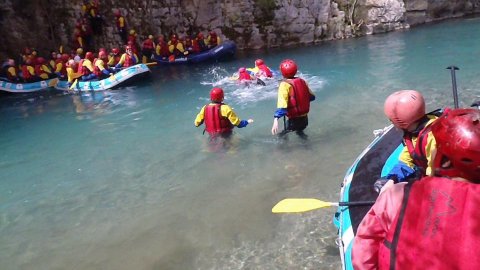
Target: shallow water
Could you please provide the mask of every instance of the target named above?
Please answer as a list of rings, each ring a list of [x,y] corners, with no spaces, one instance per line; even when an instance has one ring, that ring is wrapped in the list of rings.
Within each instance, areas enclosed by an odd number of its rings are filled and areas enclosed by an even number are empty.
[[[324,43],[310,47],[245,53],[230,61],[214,64],[154,68],[151,77],[131,86],[92,95],[68,95],[51,91],[34,95],[0,95],[0,261],[3,269],[323,269],[338,269],[340,265],[332,220],[333,208],[297,215],[274,215],[269,212],[275,203],[286,197],[311,197],[335,202],[344,173],[364,147],[373,139],[372,130],[389,125],[383,114],[383,100],[393,91],[401,89],[419,89],[426,97],[428,109],[453,105],[451,78],[447,66],[458,65],[457,80],[460,105],[465,106],[480,98],[478,68],[480,42],[479,19],[463,19],[416,28],[406,31]],[[258,56],[275,69],[283,58],[294,58],[300,66],[300,75],[305,78],[318,98],[312,104],[306,140],[290,133],[283,139],[270,135],[278,81],[268,81],[265,87],[236,85],[227,79],[241,66],[251,67]],[[202,128],[194,128],[193,121],[200,108],[208,101],[208,93],[212,86],[222,86],[226,93],[226,100],[242,119],[253,118],[256,122],[243,129],[237,129],[231,141],[210,143]]]

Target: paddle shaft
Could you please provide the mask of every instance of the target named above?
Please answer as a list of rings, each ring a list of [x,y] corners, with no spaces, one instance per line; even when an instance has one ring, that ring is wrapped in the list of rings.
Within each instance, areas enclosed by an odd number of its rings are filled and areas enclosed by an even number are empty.
[[[454,102],[454,109],[459,108],[458,99],[457,87],[456,82],[456,76],[455,71],[460,69],[457,67],[453,65],[446,68],[451,70],[452,87]]]
[[[370,206],[374,204],[376,202],[374,201],[357,201],[353,202],[341,202],[335,203],[333,204],[338,204],[338,206]]]

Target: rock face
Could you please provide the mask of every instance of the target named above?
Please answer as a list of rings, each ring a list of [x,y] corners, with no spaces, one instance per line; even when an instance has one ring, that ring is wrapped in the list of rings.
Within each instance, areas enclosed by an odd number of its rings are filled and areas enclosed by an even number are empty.
[[[115,26],[113,10],[119,9],[126,18],[128,29],[135,29],[141,41],[150,34],[155,35],[176,33],[180,36],[201,31],[205,34],[212,30],[217,32],[221,38],[234,40],[240,49],[253,49],[314,43],[326,40],[340,39],[356,36],[387,32],[437,20],[474,14],[480,12],[480,0],[244,0],[240,1],[228,0],[185,0],[181,1],[167,0],[104,0],[99,2],[103,23],[100,33],[93,36],[94,47],[119,47],[122,43]],[[15,57],[24,46],[36,47],[42,53],[56,49],[61,45],[69,49],[74,49],[72,43],[73,33],[77,19],[81,17],[83,1],[77,0],[5,0],[0,3],[0,32],[2,39],[0,46],[0,57]]]

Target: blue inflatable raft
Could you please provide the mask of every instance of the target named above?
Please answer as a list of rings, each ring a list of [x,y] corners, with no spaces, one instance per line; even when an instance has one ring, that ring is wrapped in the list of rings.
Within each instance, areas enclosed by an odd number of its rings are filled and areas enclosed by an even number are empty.
[[[226,58],[235,56],[236,50],[236,44],[232,41],[227,40],[221,44],[209,50],[198,53],[176,58],[172,61],[167,58],[163,58],[160,56],[154,56],[154,60],[163,65],[178,64],[189,64],[210,61],[217,61]]]
[[[0,91],[2,91],[14,93],[26,93],[40,91],[45,90],[50,87],[54,87],[58,82],[59,81],[56,77],[52,79],[44,80],[36,82],[28,83],[17,83],[1,80],[0,81]]]
[[[375,201],[378,195],[373,188],[374,182],[383,175],[381,171],[387,172],[398,162],[398,158],[403,148],[402,139],[402,132],[390,125],[377,134],[377,136],[364,150],[357,158],[353,164],[348,170],[341,186],[340,197],[341,202]],[[338,230],[337,244],[339,248],[342,265],[344,270],[353,270],[351,253],[352,251],[353,240],[359,225],[371,206],[340,206],[334,216],[334,223]]]
[[[71,90],[67,81],[60,81],[54,86],[56,90],[81,92],[82,91],[102,91],[110,89],[118,86],[146,74],[150,73],[150,70],[147,65],[143,64],[138,64],[121,70],[108,78],[100,80],[82,81],[78,81],[74,84]]]

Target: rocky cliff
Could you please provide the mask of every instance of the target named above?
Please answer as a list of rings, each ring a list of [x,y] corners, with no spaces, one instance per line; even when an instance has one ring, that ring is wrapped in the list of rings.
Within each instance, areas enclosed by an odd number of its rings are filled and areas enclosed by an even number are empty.
[[[92,36],[95,47],[116,47],[121,45],[121,41],[116,32],[113,10],[119,9],[125,15],[129,29],[134,28],[142,39],[149,34],[154,35],[176,33],[181,35],[192,32],[215,30],[223,38],[234,40],[240,49],[253,49],[314,43],[326,40],[340,39],[363,35],[387,32],[433,21],[480,13],[480,0],[244,0],[240,1],[226,0],[221,1],[207,0],[105,0],[99,1],[99,12],[103,19],[102,31]],[[43,53],[63,45],[67,48],[71,48],[73,33],[77,19],[81,17],[83,0],[4,0],[0,5],[0,57],[15,56],[25,46],[35,47]]]

